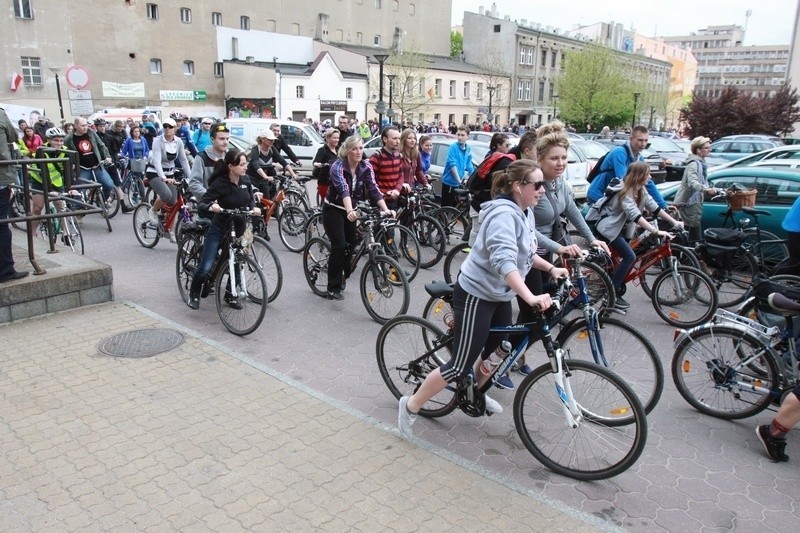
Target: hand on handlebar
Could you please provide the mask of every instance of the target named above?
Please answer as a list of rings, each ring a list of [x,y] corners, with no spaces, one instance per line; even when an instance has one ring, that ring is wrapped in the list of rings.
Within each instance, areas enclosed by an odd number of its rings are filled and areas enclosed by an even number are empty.
[[[591,241],[590,246],[592,247],[599,248],[604,251],[604,252],[610,256],[611,252],[606,242],[605,242],[601,240],[598,239]]]
[[[569,271],[565,268],[554,268],[550,271],[550,275],[555,279],[568,278],[569,276]]]
[[[558,255],[562,256],[577,257],[581,255],[582,251],[580,247],[574,243],[570,245],[560,246],[557,251]]]
[[[549,308],[552,304],[552,300],[549,294],[546,293],[541,295],[533,295],[532,298],[528,299],[526,303],[532,307],[537,309],[543,311]]]
[[[253,207],[251,213],[256,216],[259,216],[261,213],[261,209],[257,207]]]

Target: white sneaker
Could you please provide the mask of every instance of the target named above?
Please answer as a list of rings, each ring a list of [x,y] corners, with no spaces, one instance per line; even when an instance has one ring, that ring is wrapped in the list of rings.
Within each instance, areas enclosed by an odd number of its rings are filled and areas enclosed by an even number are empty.
[[[487,395],[485,395],[485,401],[487,414],[499,414],[503,412],[503,408],[498,402]]]
[[[157,227],[159,223],[158,213],[156,212],[151,208],[148,212],[149,220],[153,225]]]
[[[399,400],[398,415],[398,427],[402,435],[407,439],[411,439],[413,435],[413,429],[412,427],[417,417],[417,414],[411,413],[407,408],[408,396],[404,396]]]
[[[176,236],[174,231],[169,231],[169,239],[170,243],[174,244],[178,241],[176,241]]]

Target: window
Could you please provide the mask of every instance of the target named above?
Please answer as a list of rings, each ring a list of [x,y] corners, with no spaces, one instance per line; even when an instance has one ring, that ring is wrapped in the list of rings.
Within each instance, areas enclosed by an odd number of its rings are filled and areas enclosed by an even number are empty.
[[[434,121],[438,126],[438,124],[441,120],[441,114],[439,113],[435,113],[434,116]]]
[[[408,76],[405,81],[405,85],[404,90],[405,95],[410,97],[413,96],[415,86],[414,83],[414,79],[412,76]]]
[[[469,124],[469,115],[467,114],[463,114],[462,117],[462,121],[461,123],[465,125],[468,124]]]
[[[523,99],[524,91],[524,83],[521,79],[518,82],[518,89],[517,100],[521,100]]]
[[[352,99],[353,97],[353,89],[349,87],[348,86],[345,90],[345,98],[348,99]]]
[[[520,58],[519,62],[520,64],[524,64],[525,62],[526,52],[526,48],[522,47],[520,49]]]
[[[187,23],[187,24],[191,23],[192,19],[191,10],[190,8],[180,8],[180,18],[182,23]]]
[[[356,35],[356,43],[360,44],[363,43],[363,33],[361,32],[357,32]]]
[[[250,30],[250,18],[247,16],[241,16],[240,19],[240,28],[243,30]]]
[[[381,44],[381,36],[379,35],[374,35],[373,40],[373,45],[376,46],[380,46]]]
[[[28,19],[33,19],[33,14],[32,9],[31,0],[14,0],[14,9],[15,17],[19,18]]]
[[[538,101],[543,101],[544,99],[545,82],[540,80],[538,88]]]
[[[194,62],[190,60],[187,60],[183,62],[183,74],[188,76],[195,75]]]
[[[456,96],[456,81],[452,79],[449,83],[449,97],[451,98],[455,98]]]
[[[435,91],[434,93],[436,97],[441,97],[442,95],[442,79],[436,79],[435,82]]]
[[[25,85],[32,86],[41,86],[42,84],[41,57],[21,57],[22,74]]]
[[[532,48],[528,49],[527,58],[527,64],[532,65],[533,65],[534,61],[534,50],[535,49]]]
[[[221,26],[222,24],[222,14],[219,12],[212,12],[211,16],[212,20],[212,25],[215,26]]]
[[[409,6],[409,13],[412,18],[415,14],[416,7],[414,3],[411,3]]]
[[[375,0],[375,8],[377,9],[381,9],[382,7],[382,0]]]
[[[476,98],[480,101],[483,97],[483,83],[477,83],[476,94]]]
[[[158,4],[148,3],[147,2],[146,7],[147,18],[153,20],[158,20],[159,16],[158,9]]]
[[[299,85],[297,86],[296,87],[296,97],[299,98],[304,98],[304,86]]]
[[[424,96],[425,94],[425,78],[421,78],[419,81],[418,88],[418,92],[420,96]]]
[[[217,77],[223,77],[223,63],[221,62],[214,62],[213,67],[214,76]]]
[[[149,63],[150,65],[150,73],[153,74],[161,74],[162,72],[162,63],[160,59],[156,58],[151,58]]]
[[[532,81],[529,80],[525,82],[525,87],[524,100],[529,101],[532,99],[531,91],[532,87]]]
[[[495,33],[500,33],[501,31],[501,25],[497,24],[495,26],[494,24],[493,31]]]
[[[557,56],[557,55],[556,51],[552,51],[551,54],[551,68],[556,68]]]
[[[470,82],[464,82],[463,94],[463,98],[465,99],[469,99],[470,97]]]
[[[551,81],[549,84],[549,98],[552,99],[554,95],[554,85]]]
[[[392,0],[392,5],[394,13],[399,11],[399,0]]]
[[[424,122],[424,117],[425,117],[424,113],[419,113],[418,116],[418,121],[420,122]]]
[[[547,63],[547,50],[542,50],[541,59],[541,65],[542,67],[546,67]]]

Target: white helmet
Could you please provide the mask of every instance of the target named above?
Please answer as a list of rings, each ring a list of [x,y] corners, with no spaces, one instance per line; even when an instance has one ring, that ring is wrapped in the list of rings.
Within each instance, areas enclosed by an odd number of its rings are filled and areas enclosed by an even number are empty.
[[[47,138],[61,137],[65,137],[65,133],[61,128],[57,127],[53,127],[46,130],[45,134]]]

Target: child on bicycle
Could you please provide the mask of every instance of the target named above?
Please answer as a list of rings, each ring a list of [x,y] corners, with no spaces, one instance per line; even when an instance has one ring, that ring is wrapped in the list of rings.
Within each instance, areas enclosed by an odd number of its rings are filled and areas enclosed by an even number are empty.
[[[479,387],[490,377],[477,371],[476,364],[480,353],[485,361],[503,339],[489,334],[490,327],[510,324],[512,319],[511,302],[517,293],[531,306],[546,310],[552,303],[549,294],[535,295],[525,286],[524,279],[531,267],[551,273],[555,277],[568,276],[567,270],[555,267],[536,253],[535,223],[527,208],[537,205],[544,191],[544,178],[538,164],[528,159],[514,162],[493,178],[493,201],[484,204],[480,214],[481,226],[474,246],[463,264],[454,289],[453,306],[455,329],[451,360],[429,374],[418,390],[411,397],[403,396],[399,402],[398,425],[402,435],[410,439],[416,415],[426,402],[444,389],[449,384],[463,378],[471,372],[476,372]],[[499,414],[504,409],[498,402],[486,396],[486,410]]]

